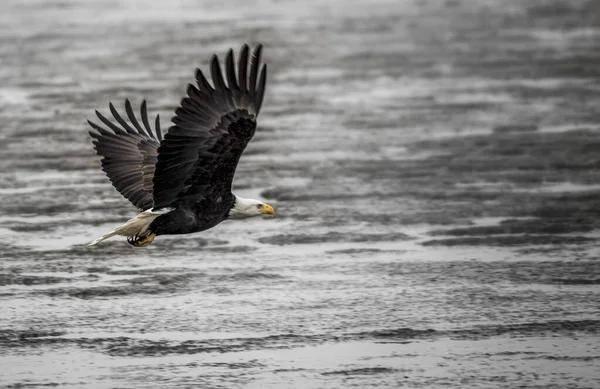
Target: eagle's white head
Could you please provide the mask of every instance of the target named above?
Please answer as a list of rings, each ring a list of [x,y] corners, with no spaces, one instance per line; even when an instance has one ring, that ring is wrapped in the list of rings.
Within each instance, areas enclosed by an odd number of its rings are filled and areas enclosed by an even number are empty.
[[[237,196],[235,196],[235,200],[234,207],[230,210],[229,214],[229,218],[244,218],[253,216],[264,215],[271,215],[275,214],[274,208],[270,205],[254,199],[248,199]]]

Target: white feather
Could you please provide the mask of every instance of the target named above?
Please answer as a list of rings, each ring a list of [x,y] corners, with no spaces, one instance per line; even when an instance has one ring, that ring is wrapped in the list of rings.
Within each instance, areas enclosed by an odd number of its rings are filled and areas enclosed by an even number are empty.
[[[88,246],[93,246],[115,235],[130,236],[138,236],[144,234],[148,229],[151,223],[159,216],[167,213],[173,210],[172,208],[165,208],[155,211],[149,209],[139,214],[134,218],[129,220],[128,222],[116,228],[112,231],[89,243]]]
[[[236,201],[235,202],[234,207],[230,210],[229,215],[230,218],[241,218],[259,215],[257,205],[263,204],[260,200],[250,199],[235,196]]]

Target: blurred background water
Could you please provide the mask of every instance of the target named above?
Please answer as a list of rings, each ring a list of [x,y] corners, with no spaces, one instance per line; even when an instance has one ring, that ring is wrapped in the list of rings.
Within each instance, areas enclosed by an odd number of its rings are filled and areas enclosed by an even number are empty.
[[[599,386],[600,267],[598,247],[600,200],[600,2],[539,0],[216,1],[212,0],[142,1],[6,1],[0,5],[0,258],[0,387],[155,388],[529,387],[534,388],[591,388]],[[89,248],[84,245],[137,213],[110,185],[92,149],[85,122],[96,108],[107,114],[109,100],[121,109],[126,96],[136,105],[147,99],[150,112],[161,114],[164,129],[198,66],[206,70],[210,56],[244,44],[263,42],[269,70],[267,93],[256,136],[241,160],[235,183],[236,194],[267,199],[280,212],[277,218],[226,222],[201,234],[159,238],[146,249],[135,249],[120,238]]]

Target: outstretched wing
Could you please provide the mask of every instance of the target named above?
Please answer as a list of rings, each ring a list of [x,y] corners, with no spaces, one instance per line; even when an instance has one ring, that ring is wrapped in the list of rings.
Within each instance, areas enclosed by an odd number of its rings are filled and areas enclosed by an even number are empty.
[[[100,126],[88,120],[89,125],[95,130],[89,132],[93,140],[94,147],[98,155],[102,156],[102,168],[115,188],[126,198],[137,207],[142,210],[150,209],[153,205],[153,190],[152,186],[159,145],[162,138],[158,114],[156,117],[154,133],[152,130],[147,116],[146,101],[142,102],[140,110],[143,128],[135,116],[130,102],[126,99],[125,108],[130,124],[125,121],[111,103],[109,104],[110,110],[114,118],[120,126],[113,123],[96,110],[97,117],[106,127]]]
[[[170,127],[160,146],[153,183],[154,195],[154,207],[159,208],[165,207],[184,199],[193,199],[206,196],[210,193],[225,193],[231,189],[231,184],[240,156],[256,130],[256,119],[259,113],[264,95],[266,79],[266,65],[261,66],[262,45],[255,47],[249,62],[249,46],[243,45],[238,62],[237,77],[234,62],[233,51],[229,50],[225,60],[227,86],[223,77],[217,56],[213,56],[211,63],[211,73],[214,87],[210,85],[200,69],[196,69],[196,79],[198,86],[188,85],[187,96],[181,102],[181,107],[176,110],[176,115],[172,120],[174,125]]]

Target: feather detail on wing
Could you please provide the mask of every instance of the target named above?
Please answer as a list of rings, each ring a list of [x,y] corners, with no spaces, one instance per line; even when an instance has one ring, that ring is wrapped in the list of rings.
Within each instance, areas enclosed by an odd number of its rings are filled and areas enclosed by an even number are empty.
[[[157,160],[157,151],[162,137],[158,114],[156,118],[153,132],[148,119],[146,101],[142,102],[140,109],[142,125],[137,119],[134,113],[130,102],[126,99],[125,104],[126,113],[130,123],[127,123],[111,103],[109,107],[112,115],[119,125],[113,123],[97,111],[95,113],[104,126],[88,121],[93,130],[89,132],[93,140],[94,147],[98,155],[102,156],[102,168],[115,188],[126,198],[138,208],[145,211],[154,205],[152,184]]]
[[[196,74],[197,87],[189,84],[186,95],[172,120],[174,125],[170,127],[160,146],[154,179],[154,206],[158,208],[169,206],[183,199],[196,199],[229,191],[238,161],[248,143],[253,136],[256,128],[256,120],[262,104],[266,81],[266,65],[261,66],[262,45],[257,45],[250,58],[248,45],[244,45],[241,50],[236,73],[232,49],[228,52],[225,60],[226,78],[224,79],[217,55],[212,57],[210,68],[213,85],[209,83],[201,70],[197,69]]]

